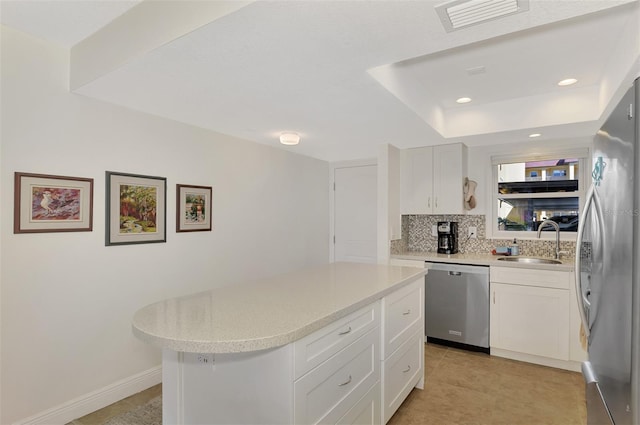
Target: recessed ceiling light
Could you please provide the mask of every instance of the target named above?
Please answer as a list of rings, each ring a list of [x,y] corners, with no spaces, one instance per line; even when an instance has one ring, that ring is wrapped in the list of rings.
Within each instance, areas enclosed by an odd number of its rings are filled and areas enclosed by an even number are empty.
[[[280,136],[280,143],[286,145],[296,145],[298,144],[300,140],[300,136],[296,133],[282,133]]]
[[[468,103],[472,101],[472,99],[467,97],[461,97],[456,100],[457,103],[462,104]]]
[[[541,134],[539,133],[535,133],[531,134],[527,137],[532,138],[536,138],[541,136]]]
[[[558,86],[568,86],[576,83],[577,81],[577,79],[573,78],[567,78],[569,79],[565,79],[558,82]]]

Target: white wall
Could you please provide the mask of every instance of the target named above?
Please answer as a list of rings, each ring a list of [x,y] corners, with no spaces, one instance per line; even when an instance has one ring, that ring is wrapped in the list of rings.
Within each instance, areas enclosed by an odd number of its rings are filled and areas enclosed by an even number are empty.
[[[2,26],[2,138],[0,166],[1,270],[1,424],[8,424],[50,409],[159,365],[160,351],[133,338],[129,323],[136,309],[158,300],[328,261],[329,243],[329,167],[327,163],[89,99],[68,92],[68,51]],[[94,178],[94,231],[68,233],[12,234],[13,173],[17,171]],[[167,243],[104,247],[105,170],[167,177]],[[175,184],[213,185],[213,232],[175,233]]]
[[[400,150],[391,144],[379,145],[378,152],[378,158],[377,179],[378,183],[377,218],[378,225],[377,244],[377,257],[378,263],[385,264],[389,261],[390,240],[401,239],[400,190]]]

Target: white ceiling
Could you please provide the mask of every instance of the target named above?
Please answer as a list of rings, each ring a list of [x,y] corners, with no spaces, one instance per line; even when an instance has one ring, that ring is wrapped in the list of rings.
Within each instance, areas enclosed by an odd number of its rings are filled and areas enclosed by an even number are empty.
[[[470,145],[524,141],[531,132],[543,133],[542,139],[593,135],[607,110],[638,71],[640,52],[637,41],[640,3],[636,0],[530,0],[530,11],[447,33],[433,8],[441,1],[256,1],[222,16],[147,49],[140,49],[114,66],[106,67],[73,91],[77,93],[242,138],[330,161],[375,157],[379,144],[390,143],[402,148],[462,141]],[[96,54],[108,53],[113,46],[90,43],[89,35],[123,30],[127,17],[144,5],[133,2],[99,1],[5,1],[0,2],[1,23],[71,48],[95,46]],[[282,131],[297,131],[303,139],[297,147],[282,147],[276,139]],[[557,88],[556,82],[569,76],[580,79],[576,86]],[[470,105],[458,105],[453,101],[463,95],[475,99]],[[470,76],[465,70],[484,65],[486,73]]]

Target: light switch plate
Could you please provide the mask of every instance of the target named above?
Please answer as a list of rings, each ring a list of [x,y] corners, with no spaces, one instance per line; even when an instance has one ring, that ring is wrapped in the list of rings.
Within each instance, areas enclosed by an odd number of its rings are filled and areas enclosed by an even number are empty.
[[[437,237],[438,235],[437,229],[437,225],[432,225],[431,234],[432,236]]]

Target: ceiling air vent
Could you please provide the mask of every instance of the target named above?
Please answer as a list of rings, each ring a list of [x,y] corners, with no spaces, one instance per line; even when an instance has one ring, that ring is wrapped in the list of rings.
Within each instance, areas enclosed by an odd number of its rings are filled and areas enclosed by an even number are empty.
[[[449,32],[461,29],[476,24],[529,10],[529,0],[454,0],[442,4],[435,7],[446,31]]]

